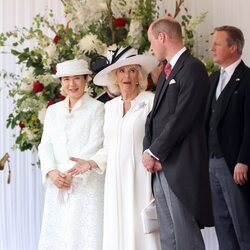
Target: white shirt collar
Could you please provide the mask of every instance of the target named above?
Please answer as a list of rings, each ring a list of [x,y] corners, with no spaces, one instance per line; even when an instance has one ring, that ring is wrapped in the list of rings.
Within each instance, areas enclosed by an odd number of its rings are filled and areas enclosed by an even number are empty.
[[[221,71],[224,70],[225,70],[226,73],[228,78],[230,79],[234,72],[236,68],[240,63],[241,62],[241,58],[239,59],[227,67],[225,68],[221,67]]]
[[[236,68],[239,64],[241,62],[241,58],[239,59],[227,67],[225,68],[221,67],[220,72],[221,74],[223,70],[224,72],[225,70],[225,73],[223,77],[224,87],[224,89],[226,85],[227,85],[231,78]]]
[[[85,92],[77,102],[74,106],[72,110],[72,112],[77,109],[81,107],[83,107],[84,103],[85,103],[89,96],[88,93]],[[69,112],[69,97],[67,96],[64,101],[64,105],[67,112]]]
[[[180,56],[187,50],[186,47],[184,47],[176,53],[176,54],[171,58],[170,63],[172,69],[175,65]]]

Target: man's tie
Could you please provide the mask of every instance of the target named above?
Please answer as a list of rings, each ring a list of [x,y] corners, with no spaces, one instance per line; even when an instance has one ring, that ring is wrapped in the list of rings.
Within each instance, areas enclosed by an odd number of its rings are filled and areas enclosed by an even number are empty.
[[[166,80],[168,78],[171,72],[171,64],[169,63],[167,63],[164,68],[165,76],[166,74]]]
[[[217,100],[220,95],[222,91],[226,84],[226,71],[223,69],[221,69],[219,82],[218,83],[216,91],[216,98]]]

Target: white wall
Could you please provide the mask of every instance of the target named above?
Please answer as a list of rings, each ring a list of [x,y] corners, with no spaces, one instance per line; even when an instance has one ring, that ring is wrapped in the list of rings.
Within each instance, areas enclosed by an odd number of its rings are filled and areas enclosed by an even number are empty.
[[[209,0],[211,1],[203,0],[185,0],[185,4],[188,8],[193,17],[202,12],[208,11],[207,19],[205,23],[199,26],[198,33],[198,38],[200,34],[204,35],[212,33],[214,28],[219,26],[226,25],[230,25],[235,26],[241,29],[244,35],[245,39],[245,47],[243,51],[243,57],[242,57],[246,64],[250,65],[250,28],[249,24],[250,18],[249,19],[250,0],[237,0],[239,1],[231,0]],[[209,48],[209,45],[202,43],[204,44],[198,44],[199,52],[198,54],[202,54],[206,56],[206,58],[211,58],[211,53],[205,53],[205,49]],[[169,0],[165,2],[170,2]]]

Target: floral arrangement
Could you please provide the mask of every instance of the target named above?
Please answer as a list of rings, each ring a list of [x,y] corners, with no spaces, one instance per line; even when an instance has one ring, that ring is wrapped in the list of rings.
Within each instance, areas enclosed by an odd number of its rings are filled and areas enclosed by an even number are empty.
[[[18,63],[22,66],[21,76],[6,72],[0,73],[10,88],[9,95],[14,99],[14,110],[9,116],[7,122],[7,127],[15,128],[19,125],[18,135],[16,135],[16,145],[21,151],[30,150],[36,150],[40,142],[41,138],[44,118],[47,107],[65,98],[61,90],[60,82],[53,77],[56,71],[56,64],[65,60],[69,60],[75,58],[82,58],[90,62],[91,59],[99,55],[104,55],[108,48],[113,50],[120,46],[126,46],[130,45],[135,48],[141,53],[145,52],[149,49],[149,44],[147,38],[147,30],[150,23],[158,17],[158,9],[156,0],[108,0],[104,1],[96,0],[61,0],[65,7],[66,19],[66,24],[58,24],[54,19],[52,11],[49,11],[46,16],[36,15],[30,28],[16,28],[12,31],[0,34],[0,46],[7,46],[12,49],[4,53],[10,53],[18,59]],[[206,14],[201,14],[198,18],[194,19],[188,13],[187,8],[184,9],[186,13],[182,15],[180,13],[183,6],[184,0],[176,0],[176,6],[173,14],[166,13],[175,17],[180,15],[184,33],[185,44],[191,50],[194,46],[194,32],[197,25],[204,21]],[[89,87],[89,92],[94,97],[103,90],[93,85],[90,80]]]

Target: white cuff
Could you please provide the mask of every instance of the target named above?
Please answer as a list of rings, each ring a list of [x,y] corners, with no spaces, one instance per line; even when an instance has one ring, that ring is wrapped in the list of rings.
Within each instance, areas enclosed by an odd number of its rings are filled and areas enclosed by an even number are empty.
[[[154,155],[150,150],[151,149],[147,149],[143,152],[146,153],[147,153],[152,157],[159,161],[159,158]]]

